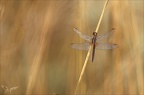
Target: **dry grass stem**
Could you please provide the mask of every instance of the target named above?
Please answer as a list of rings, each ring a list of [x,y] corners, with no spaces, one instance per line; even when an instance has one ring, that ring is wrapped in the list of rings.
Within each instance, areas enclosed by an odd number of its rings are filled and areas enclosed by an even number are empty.
[[[109,0],[107,0],[105,3],[104,8],[103,6],[103,11],[102,12],[97,26],[95,32],[97,33],[102,19],[104,13]]]
[[[51,17],[52,17],[50,13],[47,13],[46,17],[45,15],[45,21],[43,27],[42,34],[41,34],[39,46],[34,58],[32,65],[32,66],[29,76],[28,84],[26,94],[29,95],[27,94],[32,94],[36,84],[36,80],[38,77],[38,72],[39,72],[42,61],[43,56],[45,51],[46,45],[46,36],[47,38],[46,34],[47,34],[50,27],[48,26],[50,26],[49,23]],[[51,9],[51,6],[50,7]]]
[[[85,70],[89,57],[91,52],[92,46],[90,46],[90,48],[87,54],[83,67],[81,71],[81,73],[76,87],[75,93],[75,95],[78,89],[78,85],[79,86],[81,80]]]
[[[87,54],[83,67],[81,71],[79,79],[76,87],[75,94],[76,95],[79,85],[83,75],[88,61],[90,54],[92,46],[90,46],[90,48]],[[98,30],[102,19],[103,15],[105,11],[106,5],[107,5],[109,0],[107,0],[105,3],[104,8],[103,6],[103,10],[100,17],[98,24],[96,28],[96,32],[95,30],[96,34]]]

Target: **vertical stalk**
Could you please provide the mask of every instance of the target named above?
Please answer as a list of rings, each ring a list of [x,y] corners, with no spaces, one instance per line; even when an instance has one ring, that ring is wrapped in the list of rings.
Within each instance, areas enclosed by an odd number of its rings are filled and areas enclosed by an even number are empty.
[[[83,68],[82,68],[78,82],[76,87],[75,94],[76,95],[79,85],[83,75],[88,61],[90,54],[92,46],[93,45],[91,45],[86,57],[85,61],[84,62]],[[107,5],[109,0],[106,0],[105,4],[103,8],[103,10],[100,17],[98,24],[96,28],[96,32],[95,30],[96,34],[98,30],[102,19],[103,15],[105,11],[106,5]]]

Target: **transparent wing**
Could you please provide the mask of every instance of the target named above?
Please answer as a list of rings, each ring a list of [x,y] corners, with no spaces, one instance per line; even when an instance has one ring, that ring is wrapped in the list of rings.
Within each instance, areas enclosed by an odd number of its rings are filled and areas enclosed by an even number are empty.
[[[99,36],[97,36],[97,42],[98,42],[103,39],[109,38],[111,34],[113,34],[115,32],[115,28],[114,28],[109,32],[107,32]]]
[[[96,49],[113,49],[118,47],[118,45],[116,44],[104,43],[99,43],[96,45]]]
[[[84,50],[89,50],[90,46],[90,44],[88,43],[71,43],[70,47],[75,49]]]
[[[89,36],[82,33],[76,28],[74,28],[74,30],[79,36],[88,41],[91,41],[91,37],[89,37]]]

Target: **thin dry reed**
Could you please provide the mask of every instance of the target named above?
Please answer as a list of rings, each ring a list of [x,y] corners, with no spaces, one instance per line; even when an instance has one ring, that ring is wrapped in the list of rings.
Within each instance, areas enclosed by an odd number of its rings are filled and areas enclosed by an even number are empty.
[[[88,58],[89,59],[92,47],[91,45],[90,48],[88,51],[87,55],[85,59],[84,64],[81,71],[78,81],[77,85],[76,86],[75,94],[77,94],[77,91],[80,83],[85,70],[86,66],[88,62]],[[98,24],[96,28],[96,31],[95,31],[97,34],[101,21],[103,16],[107,5],[109,0],[106,0],[105,4],[102,11]]]

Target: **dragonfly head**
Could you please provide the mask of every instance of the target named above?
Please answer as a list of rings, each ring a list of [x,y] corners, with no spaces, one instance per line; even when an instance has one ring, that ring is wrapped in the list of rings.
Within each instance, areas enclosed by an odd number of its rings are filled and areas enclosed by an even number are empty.
[[[95,32],[93,32],[93,35],[96,36],[98,34]]]

